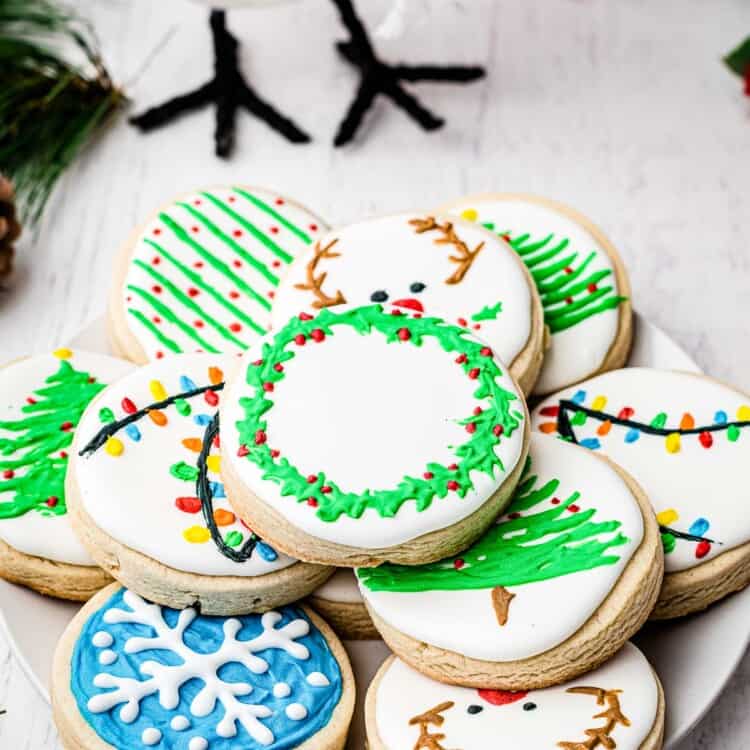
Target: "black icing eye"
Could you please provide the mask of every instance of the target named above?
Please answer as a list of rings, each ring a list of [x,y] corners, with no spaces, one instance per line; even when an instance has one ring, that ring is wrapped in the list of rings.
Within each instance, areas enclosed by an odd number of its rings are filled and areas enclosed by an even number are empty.
[[[479,705],[473,704],[468,706],[467,711],[471,715],[480,713],[483,709],[483,707]]]
[[[388,300],[388,294],[383,290],[378,290],[374,292],[370,296],[371,301],[377,303],[384,302]]]
[[[423,291],[426,287],[425,283],[419,282],[413,282],[410,286],[410,291],[413,293],[419,293]]]
[[[532,702],[528,702],[523,704],[523,710],[526,711],[531,711],[535,710],[538,706],[534,703]]]

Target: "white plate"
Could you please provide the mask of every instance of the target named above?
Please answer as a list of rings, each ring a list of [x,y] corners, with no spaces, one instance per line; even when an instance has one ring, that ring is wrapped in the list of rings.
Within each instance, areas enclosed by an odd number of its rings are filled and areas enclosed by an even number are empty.
[[[664,686],[667,705],[665,749],[673,750],[705,714],[716,699],[742,658],[750,639],[750,589],[723,600],[705,613],[664,624],[650,625],[634,639],[654,666]],[[0,580],[0,613],[5,614],[5,624],[18,659],[30,679],[44,697],[48,698],[49,672],[55,645],[64,628],[77,610],[77,605],[47,598]],[[636,341],[629,363],[635,365],[676,369],[699,372],[697,364],[659,329],[636,315]],[[389,652],[382,642],[347,642],[358,684],[358,705],[348,747],[359,750],[364,746],[361,704],[371,678]],[[104,323],[101,318],[88,326],[71,342],[76,346],[94,351],[108,352]]]

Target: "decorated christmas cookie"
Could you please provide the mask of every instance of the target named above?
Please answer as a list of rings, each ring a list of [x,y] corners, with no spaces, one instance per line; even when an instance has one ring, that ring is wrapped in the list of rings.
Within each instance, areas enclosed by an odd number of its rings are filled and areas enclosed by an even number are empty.
[[[366,702],[366,727],[370,750],[446,750],[451,747],[466,750],[486,750],[492,748],[535,750],[595,750],[660,750],[662,745],[665,705],[659,681],[646,659],[636,647],[628,643],[612,660],[590,673],[559,686],[538,690],[512,692],[451,686],[431,680],[392,656],[381,668],[369,689]]]
[[[355,689],[351,668],[341,643],[323,621],[305,608],[290,605],[268,613],[226,618],[206,615],[191,607],[180,611],[152,604],[116,584],[105,589],[83,608],[65,631],[55,654],[51,691],[55,718],[64,746],[70,750],[113,750],[154,747],[163,750],[233,750],[237,748],[280,750],[309,747],[337,750],[343,747],[353,710]]]
[[[111,579],[96,565],[77,539],[70,524],[64,487],[75,431],[86,406],[107,385],[133,370],[130,363],[107,356],[61,348],[52,353],[15,361],[0,368],[0,576],[53,596],[85,601]]]
[[[418,565],[457,552],[479,536],[508,502],[522,470],[528,439],[525,405],[511,377],[489,347],[465,329],[435,317],[374,305],[358,308],[324,308],[316,317],[301,312],[256,345],[241,361],[241,369],[221,401],[223,460],[221,469],[231,501],[238,514],[279,549],[308,561],[345,566],[370,566],[387,560]]]
[[[660,524],[665,555],[665,581],[654,617],[680,616],[703,608],[750,582],[750,513],[744,479],[750,434],[750,397],[728,386],[700,375],[640,368],[627,368],[602,375],[547,398],[534,412],[534,429],[558,435],[611,458],[634,476],[650,499]]]
[[[205,354],[183,354],[146,365],[103,391],[82,417],[76,441],[76,452],[67,481],[73,525],[97,562],[120,582],[152,600],[176,608],[199,602],[206,614],[231,614],[259,611],[297,599],[309,593],[332,573],[331,569],[297,562],[261,539],[232,512],[219,472],[220,440],[217,413],[226,374],[238,361],[234,356]]]
[[[448,212],[477,223],[506,239],[528,268],[537,286],[544,309],[544,318],[551,335],[551,344],[545,355],[542,371],[534,390],[536,394],[550,393],[598,373],[623,366],[627,358],[632,336],[630,292],[627,274],[616,250],[606,236],[586,218],[570,208],[539,197],[507,194],[491,194],[464,198],[444,208]]]
[[[329,579],[308,597],[308,602],[334,629],[341,638],[352,640],[380,639],[380,635],[373,624],[358,586],[356,576],[352,570],[341,568]]]
[[[527,467],[509,508],[480,540],[457,555],[432,564],[420,566],[387,565],[358,571],[361,588],[375,624],[392,650],[413,667],[438,680],[469,686],[516,690],[556,685],[594,668],[615,653],[645,622],[656,600],[662,579],[663,561],[657,526],[648,502],[632,479],[605,459],[551,437],[533,433]],[[461,612],[460,625],[454,615]]]
[[[206,189],[180,198],[160,210],[129,238],[116,267],[110,307],[110,334],[115,350],[140,363],[183,352],[233,353],[243,351],[270,327],[270,310],[281,278],[292,260],[328,229],[321,220],[299,205],[265,189],[244,187]]]
[[[481,227],[459,220],[419,214],[402,214],[365,221],[340,228],[319,239],[299,256],[281,283],[272,310],[273,326],[276,330],[301,311],[309,313],[339,305],[392,304],[409,314],[440,315],[450,322],[476,333],[490,345],[525,392],[529,392],[538,375],[543,353],[543,325],[541,304],[529,274],[505,241]]]

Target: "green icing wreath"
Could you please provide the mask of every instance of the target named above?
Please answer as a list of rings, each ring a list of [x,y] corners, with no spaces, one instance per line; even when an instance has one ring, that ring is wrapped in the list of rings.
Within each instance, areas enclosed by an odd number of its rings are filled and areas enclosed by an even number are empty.
[[[239,398],[245,417],[236,423],[240,439],[239,455],[256,464],[262,472],[262,478],[280,485],[281,495],[293,497],[317,509],[316,514],[323,521],[334,522],[343,514],[358,519],[368,507],[374,509],[383,517],[394,517],[405,501],[414,500],[419,511],[429,508],[435,497],[445,498],[451,491],[463,498],[473,486],[471,471],[480,471],[494,478],[496,471],[506,471],[494,449],[501,440],[509,438],[522,423],[524,416],[521,410],[511,407],[519,397],[496,383],[502,372],[489,347],[471,337],[466,330],[434,317],[408,317],[398,312],[386,313],[381,305],[372,305],[338,312],[327,307],[314,317],[303,313],[292,319],[274,337],[262,343],[261,358],[248,366],[246,382],[253,390],[253,395]],[[477,382],[474,398],[485,403],[459,422],[467,432],[468,440],[453,449],[458,462],[447,466],[428,462],[421,477],[405,476],[395,488],[374,490],[368,489],[361,493],[345,492],[322,471],[306,476],[267,444],[267,415],[274,405],[270,397],[276,384],[285,378],[284,364],[298,355],[290,347],[300,348],[309,342],[322,343],[341,326],[348,326],[364,336],[376,332],[383,335],[390,344],[421,346],[424,337],[434,337],[446,352],[457,354],[455,361],[469,378]]]

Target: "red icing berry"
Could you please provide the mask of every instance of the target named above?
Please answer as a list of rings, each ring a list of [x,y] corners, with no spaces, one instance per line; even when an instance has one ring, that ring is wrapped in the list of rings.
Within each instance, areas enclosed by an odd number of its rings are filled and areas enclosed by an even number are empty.
[[[587,286],[587,290],[591,293],[595,292],[598,288],[596,284],[592,283]]]
[[[230,299],[237,299],[241,296],[240,295],[236,290],[229,291],[229,295]]]
[[[458,558],[454,561],[453,565],[456,570],[460,570],[461,569],[465,566],[465,562],[462,558]]]
[[[152,288],[153,293],[158,294],[160,294],[162,291],[162,287],[159,285],[153,285]]]
[[[72,422],[68,421],[64,421],[60,426],[60,430],[66,432],[72,430],[74,426]]]
[[[313,497],[311,497],[307,499],[307,504],[312,507],[318,507],[318,500]]]
[[[474,408],[473,413],[476,416],[480,415],[482,412],[483,411],[481,407],[478,406]]]
[[[204,267],[204,262],[199,260],[193,264],[194,268],[195,268],[199,269]]]
[[[66,451],[60,451],[59,456],[62,458],[67,458],[68,455]]]
[[[575,513],[579,512],[580,508],[577,504],[572,504],[567,507],[568,512]]]
[[[317,475],[313,474],[311,474],[307,476],[306,480],[308,484],[314,484],[317,480]]]
[[[476,428],[477,428],[476,424],[473,422],[471,422],[465,425],[466,432],[470,434],[472,434],[476,432]]]
[[[458,470],[458,465],[455,463],[453,463],[448,466],[448,468],[449,470],[456,471]]]
[[[551,501],[550,501],[552,505],[559,505],[560,503],[560,499],[557,497],[553,497]]]
[[[152,320],[155,324],[159,324],[161,323],[161,319],[160,316],[153,316]]]
[[[242,262],[239,260],[235,259],[233,262],[233,266],[238,269],[242,267]]]
[[[263,390],[266,392],[273,392],[274,388],[274,384],[271,382],[264,382],[263,385]]]
[[[485,689],[479,689],[477,692],[480,698],[492,705],[499,706],[508,705],[523,699],[528,695],[528,691],[509,691]]]
[[[477,323],[476,322],[473,326],[473,329],[476,330],[480,330],[481,328],[481,324]]]
[[[327,485],[325,485],[320,488],[321,493],[326,494],[330,494],[332,491],[332,487]]]
[[[189,297],[194,297],[198,296],[200,292],[199,291],[198,289],[194,287],[190,287],[189,289],[188,287],[187,293]]]
[[[468,377],[471,379],[477,379],[480,373],[480,372],[479,368],[471,368],[468,373]]]
[[[211,390],[204,391],[204,398],[206,402],[209,406],[217,406],[219,402],[219,396],[215,391]]]
[[[711,551],[711,546],[709,542],[705,540],[701,540],[696,547],[695,554],[696,558],[701,559],[707,555]]]
[[[57,506],[59,502],[59,498],[56,496],[50,496],[45,500],[45,504],[49,507],[53,507]]]
[[[459,317],[457,320],[457,321],[459,325],[464,327],[467,326],[467,321],[465,318]]]
[[[298,316],[299,320],[303,321],[307,321],[312,320],[313,316],[309,314],[304,312],[300,312]]]
[[[574,298],[570,296],[565,299],[566,304],[572,304],[574,300],[572,299]]]
[[[480,354],[485,357],[489,357],[492,356],[492,350],[488,347],[484,347],[480,350]]]
[[[456,364],[462,364],[466,362],[467,358],[466,354],[461,353],[455,360]]]
[[[191,231],[194,233],[198,233],[200,230],[201,229],[197,226],[195,225],[191,227]]]
[[[493,426],[493,434],[497,437],[498,437],[503,434],[504,430],[504,429],[503,425],[499,424],[497,424]]]
[[[234,322],[229,325],[229,329],[233,332],[235,333],[239,333],[242,329],[242,325],[236,322]]]
[[[270,232],[273,234],[278,234],[279,230],[279,228],[275,226],[271,226],[273,227],[270,227]]]
[[[254,439],[255,445],[261,445],[266,443],[267,437],[266,433],[262,430],[257,430]]]
[[[27,403],[31,405],[32,405],[38,402],[36,400],[32,397],[27,397],[26,400]]]
[[[272,263],[272,267],[274,268],[278,268],[281,266],[281,262],[278,260],[273,260]]]
[[[284,370],[284,368],[282,364],[280,363],[276,363],[273,367],[273,369],[277,372],[283,372]]]
[[[449,480],[446,485],[447,489],[451,491],[455,491],[459,489],[459,484],[457,481],[453,480]]]
[[[201,328],[205,326],[204,322],[200,320],[196,320],[193,325],[197,328]]]
[[[175,501],[175,506],[184,513],[197,513],[201,511],[201,500],[197,497],[177,497]]]
[[[270,454],[272,458],[276,458],[280,455],[280,451],[277,449],[271,449],[270,452]]]
[[[403,314],[401,310],[397,309],[394,309],[389,313],[393,316],[400,316]]]
[[[705,432],[705,431],[699,434],[699,441],[702,446],[707,449],[712,447],[713,443],[713,438],[710,432]]]
[[[260,366],[263,364],[263,360],[261,359],[259,359],[252,362],[253,366]]]
[[[316,342],[322,342],[325,338],[325,333],[321,328],[317,328],[312,330],[310,335],[312,339]]]
[[[434,476],[433,472],[427,471],[423,473],[423,475],[424,479],[429,480],[433,478]]]
[[[241,444],[238,449],[237,452],[237,456],[240,457],[244,457],[248,455],[249,454],[249,450],[246,444]]]
[[[296,345],[300,346],[304,346],[306,341],[306,339],[305,335],[300,333],[295,336],[294,340]]]
[[[411,337],[411,333],[408,328],[400,328],[397,333],[398,337],[401,341],[408,341]]]
[[[242,230],[238,229],[235,229],[233,232],[233,236],[238,238],[242,236],[243,234]]]
[[[14,476],[14,471],[10,469],[8,469],[3,471],[3,475],[2,475],[4,479],[12,479]]]
[[[155,256],[154,258],[153,256],[151,263],[154,265],[159,265],[161,261],[161,259],[159,256]]]

